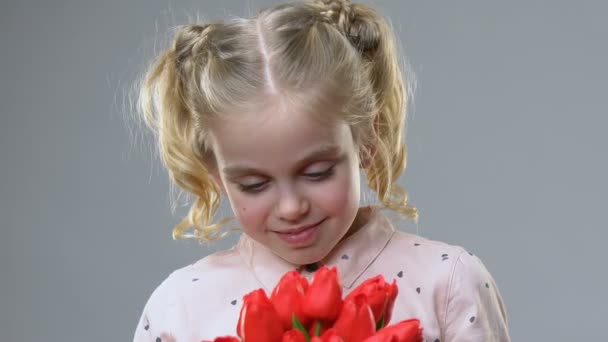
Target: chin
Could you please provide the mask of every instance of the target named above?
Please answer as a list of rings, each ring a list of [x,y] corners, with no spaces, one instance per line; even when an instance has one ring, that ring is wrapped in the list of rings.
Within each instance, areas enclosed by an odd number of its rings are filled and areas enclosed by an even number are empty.
[[[328,253],[324,253],[313,246],[309,248],[295,249],[287,250],[282,256],[282,258],[289,262],[293,264],[299,265],[303,265],[315,263],[325,258]]]

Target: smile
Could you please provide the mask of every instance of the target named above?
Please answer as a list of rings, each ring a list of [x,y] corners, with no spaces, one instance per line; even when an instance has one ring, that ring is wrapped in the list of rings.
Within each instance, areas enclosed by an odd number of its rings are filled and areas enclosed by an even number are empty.
[[[306,245],[313,241],[315,237],[319,227],[326,219],[323,219],[318,222],[314,224],[294,228],[283,231],[274,231],[280,238],[286,242],[291,245],[298,246]]]

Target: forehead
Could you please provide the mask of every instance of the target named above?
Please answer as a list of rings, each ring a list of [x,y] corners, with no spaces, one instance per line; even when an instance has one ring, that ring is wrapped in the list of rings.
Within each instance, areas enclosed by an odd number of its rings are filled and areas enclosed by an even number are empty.
[[[329,106],[312,111],[292,106],[272,104],[256,106],[237,112],[230,113],[212,124],[210,132],[212,148],[219,164],[231,164],[235,163],[271,166],[279,166],[296,162],[310,154],[320,150],[328,150],[337,149],[345,152],[354,148],[350,128],[335,112],[336,108]]]

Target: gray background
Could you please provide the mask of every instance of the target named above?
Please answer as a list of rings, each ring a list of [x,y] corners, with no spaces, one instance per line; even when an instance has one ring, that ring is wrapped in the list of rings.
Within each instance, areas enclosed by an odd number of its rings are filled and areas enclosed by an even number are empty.
[[[606,340],[605,320],[608,316],[605,223],[608,164],[606,157],[606,92],[608,77],[608,6],[602,1],[418,1],[376,0],[377,7],[392,18],[418,80],[415,110],[409,120],[409,168],[402,182],[409,188],[412,201],[421,209],[420,235],[464,246],[480,256],[496,279],[509,309],[512,337],[516,341]],[[161,1],[157,0],[2,1],[0,16],[0,341],[129,341],[148,295],[173,270],[231,242],[213,247],[171,240],[170,230],[186,210],[181,207],[172,215],[168,180],[150,146],[149,134],[142,134],[130,119],[125,93],[152,53],[156,37],[197,10],[212,19],[225,14],[243,15],[271,1]]]

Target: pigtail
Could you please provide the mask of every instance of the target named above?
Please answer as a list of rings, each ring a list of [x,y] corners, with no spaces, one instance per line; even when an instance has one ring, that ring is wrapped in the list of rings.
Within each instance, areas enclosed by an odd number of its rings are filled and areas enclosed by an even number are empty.
[[[376,111],[373,121],[373,136],[368,143],[370,147],[362,152],[362,159],[366,160],[368,184],[377,194],[384,206],[417,220],[418,212],[416,208],[408,204],[407,192],[397,184],[397,180],[406,169],[406,146],[403,140],[408,93],[405,86],[394,35],[388,22],[370,7],[363,4],[353,4],[347,0],[321,0],[315,2],[325,7],[321,14],[329,19],[346,37],[362,58],[363,66],[371,84]]]
[[[146,124],[151,128],[158,138],[158,146],[161,160],[168,170],[172,182],[196,197],[188,215],[173,229],[173,239],[181,239],[187,237],[195,237],[204,242],[219,238],[218,231],[223,223],[213,224],[220,202],[220,191],[210,172],[202,137],[197,136],[195,108],[196,104],[192,102],[188,89],[198,89],[196,78],[190,77],[200,71],[200,60],[205,57],[206,34],[209,30],[209,26],[190,25],[182,28],[177,34],[173,46],[161,55],[151,67],[142,85],[139,100],[140,111]],[[184,233],[191,227],[195,229],[193,234]]]

